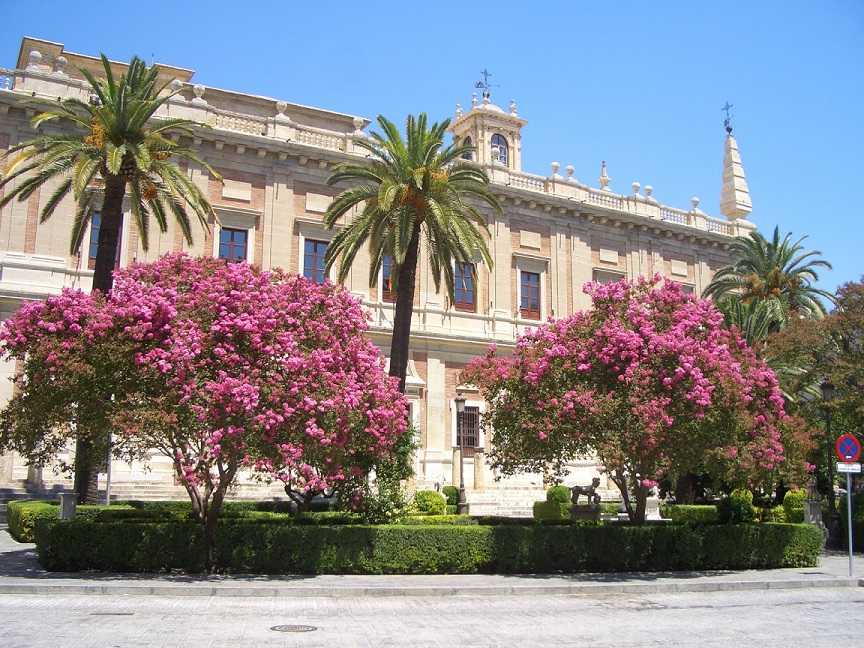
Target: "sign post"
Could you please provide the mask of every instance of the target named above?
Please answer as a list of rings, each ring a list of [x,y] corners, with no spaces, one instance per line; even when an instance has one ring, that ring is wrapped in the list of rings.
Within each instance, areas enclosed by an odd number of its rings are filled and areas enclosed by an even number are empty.
[[[852,519],[852,497],[851,474],[861,472],[861,464],[857,462],[861,455],[861,444],[856,437],[850,434],[844,434],[837,438],[835,445],[836,455],[839,461],[837,465],[838,472],[845,472],[847,483],[847,520],[849,563],[849,578],[853,576],[853,542]]]

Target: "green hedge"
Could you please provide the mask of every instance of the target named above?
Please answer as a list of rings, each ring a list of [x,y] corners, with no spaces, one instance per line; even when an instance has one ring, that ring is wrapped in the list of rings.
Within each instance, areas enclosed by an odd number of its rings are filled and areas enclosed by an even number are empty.
[[[446,513],[447,501],[443,495],[433,490],[421,490],[416,493],[413,500],[414,504],[419,512],[434,515],[442,515]]]
[[[790,490],[785,493],[782,506],[783,506],[786,521],[793,523],[800,523],[804,521],[804,510],[806,502],[807,492],[803,490]]]
[[[713,505],[666,505],[663,510],[664,517],[668,517],[675,524],[709,524],[718,522],[718,514],[717,507]]]
[[[31,543],[35,541],[35,526],[38,520],[59,520],[59,502],[36,500],[14,500],[7,503],[7,522],[9,534],[17,541]],[[116,504],[109,507],[104,505],[77,505],[75,514],[82,519],[94,519],[98,518],[104,521],[108,521],[108,517],[104,515],[108,509],[120,516],[125,512],[133,512],[130,506],[123,504]]]
[[[237,520],[252,522],[278,522],[308,525],[331,525],[360,524],[364,520],[360,514],[348,512],[326,511],[301,513],[294,516],[288,514],[288,503],[284,501],[231,501],[225,503],[220,519],[227,523]],[[75,518],[105,522],[194,522],[191,503],[187,501],[138,501],[132,500],[109,505],[77,505]],[[19,542],[34,542],[34,531],[37,520],[59,520],[59,502],[38,500],[18,500],[7,503],[7,519],[10,535]]]
[[[236,518],[232,523],[220,525],[217,536],[216,569],[221,572],[287,574],[553,573],[557,572],[734,569],[816,566],[822,545],[822,533],[814,526],[781,524],[709,526],[671,525],[634,526],[474,525],[428,525],[330,526],[279,524],[252,524]],[[36,532],[39,561],[48,570],[74,571],[89,569],[125,572],[145,572],[178,569],[194,572],[203,569],[201,531],[197,525],[179,522],[155,523],[76,521],[38,522]]]
[[[562,522],[571,520],[570,510],[571,505],[566,503],[561,503],[558,501],[548,501],[536,501],[533,505],[533,519],[539,522]]]
[[[455,507],[458,503],[459,495],[459,490],[457,487],[450,485],[445,485],[441,490],[442,494],[446,499],[447,505]]]

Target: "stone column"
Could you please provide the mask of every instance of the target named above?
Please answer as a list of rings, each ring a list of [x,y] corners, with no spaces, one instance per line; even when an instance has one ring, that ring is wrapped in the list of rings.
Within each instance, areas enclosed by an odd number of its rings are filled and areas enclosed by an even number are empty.
[[[452,448],[452,485],[458,488],[459,487],[461,472],[463,467],[460,458],[460,453],[459,448]]]
[[[484,451],[476,450],[473,458],[474,464],[474,490],[481,490],[485,489],[485,455]]]

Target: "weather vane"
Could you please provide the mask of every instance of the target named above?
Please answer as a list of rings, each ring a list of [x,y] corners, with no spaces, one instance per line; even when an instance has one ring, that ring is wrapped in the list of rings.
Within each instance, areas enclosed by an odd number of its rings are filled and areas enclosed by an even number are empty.
[[[491,96],[490,89],[493,87],[497,87],[499,86],[494,86],[489,83],[489,79],[492,75],[488,70],[484,68],[481,72],[483,79],[476,82],[474,86],[475,88],[483,90],[483,97],[488,98]]]
[[[726,113],[724,121],[724,126],[728,135],[732,133],[731,112],[733,105],[726,101],[724,106],[720,109]]]

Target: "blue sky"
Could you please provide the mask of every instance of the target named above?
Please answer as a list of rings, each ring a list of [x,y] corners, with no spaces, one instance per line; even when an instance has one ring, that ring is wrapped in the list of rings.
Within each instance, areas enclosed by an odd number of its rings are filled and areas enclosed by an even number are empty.
[[[718,215],[723,136],[721,107],[727,99],[734,104],[734,123],[754,202],[752,218],[766,234],[778,223],[783,230],[810,235],[806,245],[820,250],[835,266],[820,283],[829,289],[864,275],[864,199],[860,193],[864,176],[864,2],[856,0],[725,2],[463,2],[223,2],[66,2],[5,0],[0,30],[0,65],[13,66],[23,34],[63,42],[68,50],[126,59],[132,55],[194,69],[197,82],[373,117],[380,112],[397,121],[410,112],[425,111],[438,120],[452,115],[456,101],[469,106],[472,85],[484,67],[493,72],[493,99],[504,107],[512,97],[529,123],[523,131],[523,165],[526,171],[547,174],[552,160],[575,165],[577,178],[596,186],[601,159],[607,161],[613,189],[627,193],[633,179],[652,186],[659,201],[686,208],[692,195],[701,196],[703,210]]]

